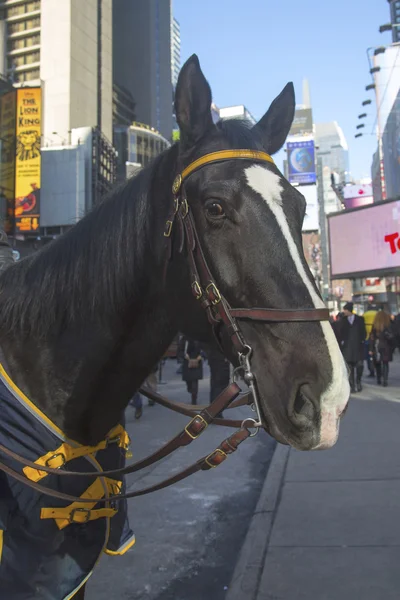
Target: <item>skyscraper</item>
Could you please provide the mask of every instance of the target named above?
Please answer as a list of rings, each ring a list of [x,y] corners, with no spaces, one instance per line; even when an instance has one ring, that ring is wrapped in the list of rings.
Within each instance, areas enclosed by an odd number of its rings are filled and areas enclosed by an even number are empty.
[[[181,66],[181,48],[180,29],[180,25],[176,18],[172,16],[171,27],[171,71],[172,83],[173,89],[175,89],[177,82]]]
[[[173,96],[171,76],[171,0],[113,0],[113,70],[114,82],[129,91],[135,103],[135,111],[137,121],[155,128],[167,139],[171,139],[173,123],[172,114],[172,102]]]
[[[400,42],[400,0],[388,0],[390,6],[391,22],[394,27],[392,29],[392,39],[393,43]]]
[[[349,175],[349,161],[348,146],[342,130],[336,121],[331,122],[315,124],[315,138],[317,159],[320,158],[322,162],[323,175],[324,181],[324,205],[326,214],[340,209],[336,195],[331,188],[330,181],[331,173],[335,173],[337,177],[337,184],[347,182]]]
[[[112,0],[36,0],[0,0],[0,71],[17,85],[43,85],[43,102],[45,113],[43,133],[44,139],[50,143],[68,138],[71,129],[84,126],[99,127],[110,140],[112,135]]]

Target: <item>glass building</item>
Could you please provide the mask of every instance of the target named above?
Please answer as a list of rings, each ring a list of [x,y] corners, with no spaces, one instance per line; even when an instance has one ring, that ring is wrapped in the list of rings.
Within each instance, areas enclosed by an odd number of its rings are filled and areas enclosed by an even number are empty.
[[[153,128],[142,123],[134,122],[129,127],[125,126],[115,126],[114,131],[114,145],[118,153],[117,166],[117,180],[122,181],[126,179],[129,174],[149,165],[151,161],[170,146],[169,141]]]

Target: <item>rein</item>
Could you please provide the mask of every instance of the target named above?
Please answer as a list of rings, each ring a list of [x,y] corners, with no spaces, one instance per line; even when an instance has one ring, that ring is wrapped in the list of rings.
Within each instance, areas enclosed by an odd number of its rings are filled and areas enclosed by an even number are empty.
[[[186,194],[184,184],[191,175],[204,166],[228,160],[245,160],[258,163],[274,163],[272,157],[263,152],[248,150],[225,150],[208,154],[194,161],[175,177],[172,188],[174,198],[173,207],[165,224],[164,236],[166,240],[167,252],[166,269],[172,257],[172,237],[175,221],[179,226],[180,237],[179,252],[186,251],[189,263],[192,293],[205,311],[218,343],[221,347],[219,331],[222,326],[226,329],[238,358],[239,366],[235,370],[234,375],[240,372],[251,393],[238,399],[241,390],[234,380],[209,406],[192,408],[170,401],[162,396],[142,387],[139,392],[162,405],[187,416],[195,415],[184,429],[152,455],[125,468],[97,473],[89,472],[85,473],[55,469],[29,461],[0,444],[0,452],[21,464],[46,473],[61,476],[88,477],[111,477],[127,475],[147,467],[166,457],[179,448],[189,445],[211,424],[239,428],[236,432],[222,442],[216,450],[177,474],[153,486],[133,492],[96,499],[73,496],[52,490],[33,481],[0,462],[0,470],[22,483],[43,494],[70,502],[107,503],[144,495],[170,486],[201,470],[208,470],[221,464],[246,438],[254,436],[263,425],[256,379],[251,369],[252,348],[247,344],[240,329],[239,320],[252,320],[258,322],[295,322],[324,321],[329,319],[329,309],[316,309],[232,308],[219,290],[206,261]],[[252,404],[256,417],[242,421],[216,418],[222,410]]]

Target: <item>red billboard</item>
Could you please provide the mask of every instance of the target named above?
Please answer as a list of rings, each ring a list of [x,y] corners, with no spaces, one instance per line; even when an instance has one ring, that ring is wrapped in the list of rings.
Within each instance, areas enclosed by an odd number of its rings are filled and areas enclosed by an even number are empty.
[[[337,279],[351,277],[361,277],[387,274],[400,272],[400,201],[388,201],[334,214],[328,216],[328,225],[330,249],[331,279]]]

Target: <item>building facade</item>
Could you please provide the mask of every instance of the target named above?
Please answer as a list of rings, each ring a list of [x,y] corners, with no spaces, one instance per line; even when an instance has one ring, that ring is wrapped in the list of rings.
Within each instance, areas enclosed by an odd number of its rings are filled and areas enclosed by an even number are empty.
[[[393,26],[392,31],[392,39],[393,43],[400,42],[400,0],[388,0],[390,6],[390,10],[391,22]]]
[[[140,169],[149,165],[151,161],[170,146],[170,142],[153,128],[141,123],[135,122],[128,126],[116,126],[114,129],[114,144],[117,151],[117,179],[120,183],[138,172]]]
[[[234,118],[243,119],[247,120],[254,125],[256,122],[256,120],[247,108],[243,105],[236,105],[234,106],[219,108],[219,118],[224,119]]]
[[[43,141],[59,142],[61,138],[67,140],[72,129],[84,126],[98,127],[108,139],[112,140],[112,0],[44,0],[0,0],[0,68],[16,86],[23,85],[42,86],[43,102],[45,113],[43,121]]]
[[[400,88],[387,119],[385,128],[383,132],[382,139],[383,159],[384,167],[386,190],[387,198],[390,199],[400,198]]]
[[[180,29],[180,25],[176,18],[172,16],[171,27],[171,76],[173,89],[175,90],[181,66],[181,46]]]
[[[113,64],[114,82],[119,85],[123,85],[131,94],[136,104],[135,109],[137,120],[159,131],[164,138],[171,140],[173,125],[173,93],[171,73],[171,0],[113,0]]]

